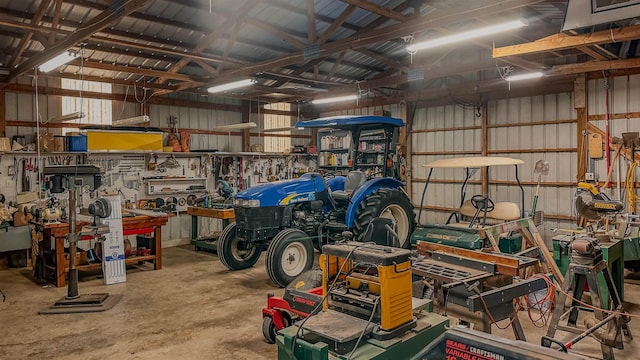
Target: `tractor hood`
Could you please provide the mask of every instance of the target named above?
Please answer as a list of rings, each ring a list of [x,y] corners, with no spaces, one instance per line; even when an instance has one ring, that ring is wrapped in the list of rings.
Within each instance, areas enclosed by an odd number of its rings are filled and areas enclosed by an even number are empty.
[[[313,173],[311,174],[303,174],[300,178],[273,182],[257,185],[236,194],[234,200],[260,200],[259,207],[270,206],[287,205],[292,203],[316,200],[317,193],[327,190],[326,186],[321,175]]]

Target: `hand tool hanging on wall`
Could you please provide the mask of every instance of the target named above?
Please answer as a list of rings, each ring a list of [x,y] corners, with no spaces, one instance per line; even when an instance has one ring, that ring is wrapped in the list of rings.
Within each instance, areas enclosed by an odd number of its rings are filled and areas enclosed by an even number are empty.
[[[534,170],[534,174],[538,174],[536,189],[535,194],[533,200],[531,212],[531,219],[535,219],[537,204],[539,196],[541,177],[548,175],[550,165],[548,161],[544,160],[538,160],[535,165]]]
[[[27,173],[28,169],[28,165],[26,157],[21,160],[22,162],[22,192],[26,192],[30,191],[30,180]]]

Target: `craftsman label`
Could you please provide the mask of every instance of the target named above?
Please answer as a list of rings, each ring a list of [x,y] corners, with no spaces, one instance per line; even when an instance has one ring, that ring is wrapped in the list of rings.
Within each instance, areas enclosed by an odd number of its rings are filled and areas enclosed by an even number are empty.
[[[445,360],[505,360],[504,356],[493,352],[448,339],[445,346]]]

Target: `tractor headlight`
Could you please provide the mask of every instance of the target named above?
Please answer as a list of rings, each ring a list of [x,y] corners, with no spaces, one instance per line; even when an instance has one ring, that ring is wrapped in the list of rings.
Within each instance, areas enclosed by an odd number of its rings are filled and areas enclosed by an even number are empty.
[[[234,201],[234,205],[240,207],[259,207],[260,205],[260,201],[256,199],[249,200],[245,199],[237,199]]]

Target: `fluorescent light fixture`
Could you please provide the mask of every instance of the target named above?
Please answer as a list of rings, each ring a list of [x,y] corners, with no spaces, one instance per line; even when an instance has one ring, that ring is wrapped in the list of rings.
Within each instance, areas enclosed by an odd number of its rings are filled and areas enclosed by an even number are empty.
[[[245,87],[256,83],[257,81],[253,79],[244,79],[246,80],[242,80],[234,82],[213,86],[206,90],[210,93],[215,93],[222,92],[234,89]]]
[[[325,104],[337,102],[343,102],[355,100],[359,97],[355,93],[354,95],[338,96],[340,97],[325,98],[312,100],[312,104],[318,105],[319,104]]]
[[[213,128],[212,130],[217,131],[225,131],[238,130],[245,129],[254,128],[258,125],[254,122],[248,122],[246,123],[240,123],[228,125],[225,125]]]
[[[133,125],[150,122],[150,119],[148,115],[142,115],[144,116],[139,116],[128,118],[117,120],[112,121],[112,125],[115,126],[124,126]]]
[[[82,112],[76,112],[52,118],[51,118],[45,123],[52,123],[70,121],[80,119],[85,117],[85,114]]]
[[[429,48],[445,45],[456,42],[468,40],[516,29],[526,26],[527,24],[523,19],[517,20],[472,30],[446,36],[422,42],[412,44],[406,47],[406,51],[413,52]]]
[[[283,127],[275,128],[263,129],[262,132],[276,132],[289,131],[293,131],[304,130],[304,128],[303,128],[292,126],[288,127]]]
[[[505,77],[505,80],[510,81],[508,82],[533,79],[541,77],[545,75],[541,72],[531,72],[533,73],[528,73],[516,75],[513,75]]]
[[[62,53],[40,65],[39,68],[40,71],[45,73],[50,71],[77,58],[78,54],[69,51],[65,51],[67,52]]]

